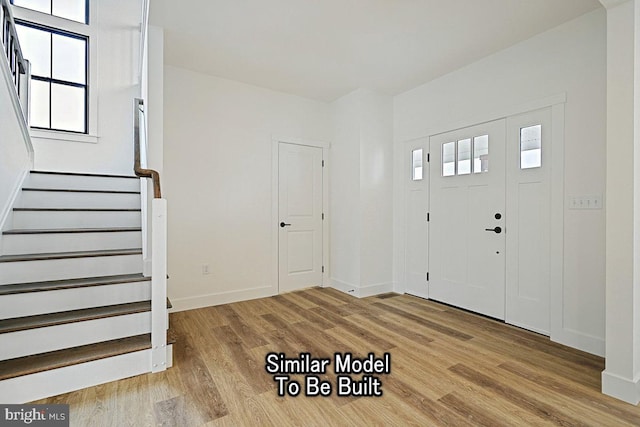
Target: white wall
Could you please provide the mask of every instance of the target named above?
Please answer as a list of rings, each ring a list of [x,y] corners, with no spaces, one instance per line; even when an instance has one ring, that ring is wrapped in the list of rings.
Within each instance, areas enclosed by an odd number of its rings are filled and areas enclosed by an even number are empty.
[[[395,119],[394,127],[396,143],[444,131],[451,127],[496,118],[525,104],[563,93],[567,96],[565,123],[565,196],[578,195],[605,195],[606,22],[604,9],[593,12],[398,96],[394,99]],[[605,210],[571,210],[564,208],[564,280],[561,328],[571,344],[599,354],[604,353]],[[399,191],[401,171],[395,170],[395,192]],[[400,231],[403,227],[397,222],[405,216],[397,212],[395,230]],[[396,252],[404,236],[396,235]],[[487,117],[494,111],[498,117]],[[396,278],[401,267],[396,265]],[[396,157],[404,151],[396,149]],[[396,159],[396,164],[404,163]]]
[[[392,258],[393,242],[392,226],[393,166],[393,155],[392,98],[369,90],[359,89],[333,102],[334,118],[334,136],[330,155],[331,159],[331,273],[332,285],[347,292],[363,296],[392,290],[393,268]]]
[[[164,66],[164,193],[168,201],[169,257],[169,295],[176,309],[180,310],[276,294],[278,285],[272,281],[272,269],[275,255],[271,248],[276,229],[271,216],[272,193],[272,135],[310,140],[330,141],[331,116],[328,104],[201,74],[170,66]],[[211,275],[202,275],[202,264],[209,264]]]
[[[77,142],[72,138],[60,140],[34,138],[35,160],[35,168],[45,170],[76,171],[133,175],[133,99],[140,96],[139,74],[140,52],[140,25],[142,21],[142,0],[101,0],[91,3],[98,8],[95,12],[97,25],[97,82],[89,82],[90,90],[98,90],[97,115],[97,142]]]

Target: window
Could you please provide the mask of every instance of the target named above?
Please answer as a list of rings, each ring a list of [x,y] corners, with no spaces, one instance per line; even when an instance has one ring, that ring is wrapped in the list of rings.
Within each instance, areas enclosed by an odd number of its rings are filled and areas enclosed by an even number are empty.
[[[62,18],[86,24],[88,23],[88,13],[87,0],[11,0],[14,5]]]
[[[536,125],[523,128],[520,131],[520,148],[521,156],[520,165],[521,169],[541,168],[541,125]]]
[[[89,109],[95,112],[95,92],[90,96],[89,83],[90,79],[89,56],[91,30],[89,24],[89,2],[85,0],[11,0],[15,7],[16,27],[24,56],[31,62],[31,87],[30,124],[35,133],[42,130],[49,130],[69,132],[77,134],[89,134]],[[87,135],[78,135],[77,138],[87,138]],[[95,122],[91,126],[95,136]],[[76,138],[67,133],[69,138]],[[41,136],[46,137],[42,131]]]
[[[412,181],[418,181],[423,179],[423,149],[416,149],[412,151]]]
[[[87,106],[87,38],[21,22],[16,25],[24,56],[32,62],[32,88],[31,101],[32,105],[31,126],[36,128],[69,131],[83,133],[87,132],[86,114]]]
[[[467,138],[456,141],[444,143],[442,146],[442,176],[446,177],[458,175],[465,175],[489,172],[488,162],[489,150],[489,135],[482,135],[471,138]]]

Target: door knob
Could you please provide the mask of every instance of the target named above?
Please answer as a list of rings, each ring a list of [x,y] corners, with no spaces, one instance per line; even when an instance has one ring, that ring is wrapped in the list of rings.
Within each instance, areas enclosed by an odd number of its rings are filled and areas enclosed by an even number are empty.
[[[497,233],[495,234],[500,234],[502,232],[502,228],[498,226],[494,227],[496,228],[488,228],[484,230],[487,231],[491,231]]]
[[[292,225],[284,222],[281,222],[280,225],[280,227],[285,228],[283,227],[290,226]]]

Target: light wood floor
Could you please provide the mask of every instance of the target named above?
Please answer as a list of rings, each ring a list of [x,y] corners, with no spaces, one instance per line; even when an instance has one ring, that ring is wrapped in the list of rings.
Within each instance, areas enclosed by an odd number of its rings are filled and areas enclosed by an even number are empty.
[[[71,405],[71,426],[141,426],[150,425],[180,426],[343,425],[453,425],[518,426],[522,425],[607,426],[640,425],[640,409],[600,394],[600,374],[605,366],[601,358],[552,343],[544,337],[443,305],[409,296],[390,294],[360,300],[331,289],[315,288],[280,296],[172,314],[171,324],[178,340],[175,346],[174,367],[164,373],[145,375],[56,397],[39,403],[67,403]],[[352,352],[362,357],[373,351],[379,357],[385,352],[391,353],[391,374],[380,376],[384,395],[380,397],[294,397],[278,398],[273,377],[265,372],[265,355],[270,352],[284,352],[291,358],[308,351],[314,357],[333,357],[333,352]],[[325,379],[335,382],[332,363]]]

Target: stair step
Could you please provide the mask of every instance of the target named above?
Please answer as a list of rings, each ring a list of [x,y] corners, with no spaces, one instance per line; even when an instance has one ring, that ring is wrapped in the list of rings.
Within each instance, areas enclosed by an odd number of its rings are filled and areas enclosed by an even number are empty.
[[[118,190],[108,190],[86,189],[71,189],[49,188],[22,188],[22,192],[48,192],[71,193],[92,193],[115,194],[141,194],[140,191]]]
[[[0,362],[0,380],[4,380],[17,377],[92,361],[143,350],[151,348],[151,334],[144,334],[135,336],[92,344],[13,359]]]
[[[8,255],[0,256],[0,263],[28,261],[51,260],[66,259],[81,258],[128,255],[135,255],[142,254],[142,248],[133,248],[131,249],[107,250],[73,252],[55,253],[30,254],[18,255]]]
[[[12,359],[0,362],[0,381],[18,377],[61,368],[139,351],[151,349],[151,334],[143,334],[134,336],[92,344]],[[167,337],[167,345],[176,344],[175,334],[168,330]]]
[[[17,203],[17,207],[28,208],[98,208],[105,209],[109,208],[130,209],[136,209],[141,207],[141,198],[140,191],[118,190],[78,189],[42,188],[23,188],[19,196]]]
[[[118,227],[141,227],[141,208],[129,209],[97,209],[75,208],[50,209],[46,208],[16,208],[13,212],[12,228],[19,229],[89,228]]]
[[[108,306],[99,307],[55,313],[0,320],[0,334],[53,326],[59,325],[126,315],[145,312],[151,310],[151,301],[138,302]]]
[[[97,233],[120,232],[138,232],[143,230],[139,227],[112,227],[110,228],[71,228],[49,229],[17,229],[4,231],[2,235],[12,235],[35,234],[55,234],[78,233]]]
[[[126,283],[150,281],[151,277],[146,277],[141,274],[128,274],[124,275],[120,275],[85,278],[37,282],[12,284],[0,286],[0,296],[7,295],[34,292],[41,292],[79,288]]]
[[[83,173],[73,172],[49,171],[35,170],[30,171],[31,174],[52,175],[76,176],[89,177],[94,177],[117,178],[136,179],[140,179],[139,177],[130,175],[106,174]]]

